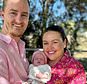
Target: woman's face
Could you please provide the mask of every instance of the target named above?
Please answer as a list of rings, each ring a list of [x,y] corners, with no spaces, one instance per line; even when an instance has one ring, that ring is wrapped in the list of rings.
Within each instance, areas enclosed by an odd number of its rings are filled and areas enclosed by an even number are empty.
[[[44,34],[42,39],[43,41],[43,48],[45,53],[50,61],[56,61],[60,60],[63,55],[64,51],[64,49],[66,46],[66,41],[67,40],[63,41],[61,36],[60,33],[53,31],[49,31],[45,33]]]

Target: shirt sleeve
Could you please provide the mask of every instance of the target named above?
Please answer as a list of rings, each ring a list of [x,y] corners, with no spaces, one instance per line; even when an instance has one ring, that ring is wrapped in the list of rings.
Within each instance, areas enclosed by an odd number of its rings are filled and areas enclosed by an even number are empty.
[[[86,76],[84,70],[81,69],[80,71],[76,73],[73,77],[73,79],[72,79],[70,84],[86,84]]]
[[[5,51],[2,49],[0,49],[0,84],[10,84],[8,81],[8,66],[7,63],[8,65],[7,60],[5,55]]]
[[[82,65],[83,64],[78,63],[77,65],[73,64],[73,67],[68,68],[67,75],[67,79],[68,77],[70,81],[68,81],[68,84],[86,84],[86,76],[84,68]]]
[[[11,84],[8,82],[9,81],[4,78],[4,77],[0,77],[0,84]]]

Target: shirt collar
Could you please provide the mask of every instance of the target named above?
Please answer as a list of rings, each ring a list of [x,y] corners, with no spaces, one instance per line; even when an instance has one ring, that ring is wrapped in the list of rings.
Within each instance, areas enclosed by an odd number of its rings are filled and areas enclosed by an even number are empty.
[[[71,56],[69,51],[67,49],[64,53],[64,54],[60,60],[54,65],[51,67],[55,67],[59,64],[65,63],[68,58],[69,60],[70,55]]]
[[[71,56],[69,50],[66,50],[64,53],[64,54],[60,61],[61,62],[66,60]]]
[[[2,40],[7,43],[9,44],[10,43],[12,39],[9,35],[5,35],[1,33],[0,34],[0,40]]]
[[[13,40],[9,35],[5,35],[1,33],[0,34],[0,40],[1,40],[7,43],[8,44],[10,44],[12,40],[13,43],[14,42],[14,38]],[[25,42],[20,39],[19,44],[21,46],[25,46]]]

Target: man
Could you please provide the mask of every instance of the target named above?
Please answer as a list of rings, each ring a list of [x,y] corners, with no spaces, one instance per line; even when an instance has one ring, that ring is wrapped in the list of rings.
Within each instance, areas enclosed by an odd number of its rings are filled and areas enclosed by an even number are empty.
[[[2,15],[3,19],[3,25],[2,32],[0,34],[0,84],[18,84],[19,81],[27,81],[28,77],[27,78],[28,72],[28,67],[29,65],[27,60],[25,56],[25,47],[24,43],[20,38],[26,29],[28,24],[29,14],[29,9],[28,0],[4,0],[3,3],[4,4],[3,9]]]

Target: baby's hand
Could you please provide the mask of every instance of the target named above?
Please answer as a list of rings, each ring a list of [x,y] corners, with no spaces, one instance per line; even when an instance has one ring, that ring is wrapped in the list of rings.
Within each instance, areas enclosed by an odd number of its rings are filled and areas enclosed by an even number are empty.
[[[24,82],[21,84],[28,84],[28,82]]]
[[[48,78],[48,74],[39,73],[35,75],[37,76],[36,77],[40,79],[47,79]]]
[[[14,84],[28,84],[28,82],[20,81],[18,81]]]
[[[36,77],[40,79],[41,77],[42,79],[43,75],[42,73],[38,73],[37,75],[36,73]]]

